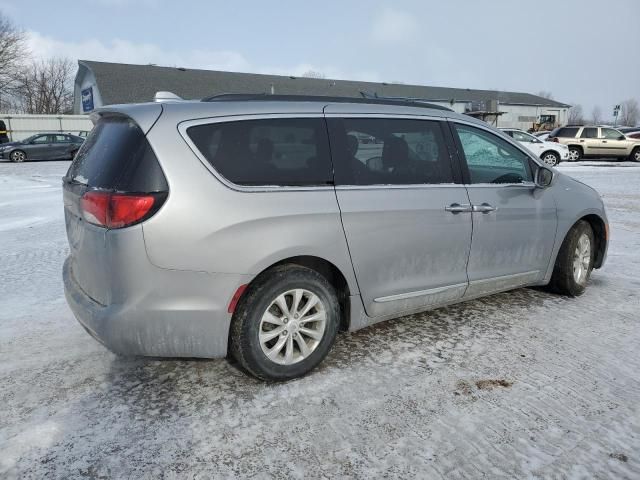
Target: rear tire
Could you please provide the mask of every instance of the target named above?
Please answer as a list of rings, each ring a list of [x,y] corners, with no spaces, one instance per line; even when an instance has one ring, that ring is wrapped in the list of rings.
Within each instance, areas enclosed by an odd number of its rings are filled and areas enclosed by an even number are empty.
[[[19,163],[24,162],[27,158],[26,154],[24,151],[20,150],[13,150],[10,155],[10,159],[12,162]]]
[[[640,147],[636,147],[632,152],[629,158],[631,161],[640,162]]]
[[[246,371],[260,379],[270,381],[284,381],[303,376],[316,367],[327,355],[335,340],[340,322],[340,308],[336,292],[326,278],[314,270],[296,265],[282,265],[265,272],[250,285],[240,300],[232,319],[229,341],[230,353]]]
[[[578,147],[575,147],[571,146],[573,147],[569,147],[569,161],[574,162],[579,161],[582,159],[583,153],[582,149]]]
[[[595,238],[591,226],[585,221],[581,220],[575,224],[565,237],[555,262],[552,278],[548,286],[550,290],[560,294],[575,297],[583,294],[593,269],[595,253]]]
[[[540,158],[547,165],[553,167],[557,165],[560,161],[560,158],[558,154],[552,151],[548,151],[544,153],[543,153]]]

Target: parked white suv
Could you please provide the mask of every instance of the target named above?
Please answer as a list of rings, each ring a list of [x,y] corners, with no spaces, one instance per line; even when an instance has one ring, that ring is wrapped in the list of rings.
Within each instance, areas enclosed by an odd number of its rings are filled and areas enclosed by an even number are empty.
[[[569,160],[569,148],[565,145],[557,143],[545,141],[521,130],[515,129],[501,129],[505,133],[520,143],[538,157],[546,164],[552,166],[556,166],[559,162]]]

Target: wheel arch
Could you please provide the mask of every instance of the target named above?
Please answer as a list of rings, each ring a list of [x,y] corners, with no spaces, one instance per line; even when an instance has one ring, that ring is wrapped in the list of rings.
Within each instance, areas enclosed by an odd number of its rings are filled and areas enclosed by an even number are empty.
[[[550,153],[553,153],[558,159],[558,163],[560,162],[562,158],[560,153],[557,151],[550,148],[551,149],[544,150],[543,153],[540,154],[539,158],[542,160],[544,156]]]
[[[596,244],[594,263],[594,268],[598,269],[601,267],[604,261],[607,246],[608,236],[608,227],[605,221],[598,214],[587,214],[579,219],[578,221],[585,221],[590,225],[593,232]],[[571,228],[577,223],[576,221]]]
[[[579,149],[584,155],[584,149],[582,145],[576,144],[567,144],[567,147],[570,148],[574,148]]]
[[[14,152],[19,151],[23,153],[26,159],[28,158],[27,155],[26,151],[20,148],[14,148],[8,152],[8,158],[11,159],[11,156]]]
[[[285,258],[273,263],[259,272],[246,287],[250,287],[256,280],[269,272],[273,268],[284,265],[295,265],[305,267],[313,270],[325,277],[335,290],[338,297],[341,312],[340,325],[340,330],[345,331],[349,330],[350,325],[351,311],[350,296],[352,292],[346,277],[340,269],[333,263],[321,257],[309,255],[299,255]],[[238,302],[244,295],[246,288],[238,299]]]

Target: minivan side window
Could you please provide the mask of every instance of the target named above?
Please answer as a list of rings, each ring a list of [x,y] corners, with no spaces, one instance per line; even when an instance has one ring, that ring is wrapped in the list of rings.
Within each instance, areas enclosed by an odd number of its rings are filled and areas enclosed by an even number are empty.
[[[442,122],[437,121],[390,118],[330,118],[328,121],[336,185],[384,185],[433,184],[454,183],[451,163],[442,128]]]
[[[496,135],[482,129],[460,124],[454,124],[465,156],[470,176],[471,183],[492,183],[496,184],[509,183],[520,183],[532,181],[532,176],[528,156],[523,152]]]
[[[287,118],[285,119],[264,119],[202,124],[187,128],[187,134],[201,153],[217,172],[232,183],[247,186],[289,186],[326,185],[334,183],[326,129],[323,119],[317,118]]]

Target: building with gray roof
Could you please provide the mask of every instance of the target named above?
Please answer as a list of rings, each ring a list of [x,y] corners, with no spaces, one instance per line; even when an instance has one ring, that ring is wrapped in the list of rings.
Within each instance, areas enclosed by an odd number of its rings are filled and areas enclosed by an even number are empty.
[[[565,124],[570,105],[528,93],[414,85],[272,75],[165,67],[153,65],[137,65],[80,60],[75,82],[74,101],[74,113],[87,113],[103,105],[152,101],[157,91],[170,91],[185,99],[198,99],[222,93],[251,93],[361,97],[365,95],[384,97],[395,97],[417,99],[446,106],[461,113],[469,113],[502,127],[529,129],[545,120],[551,120],[553,126]]]

